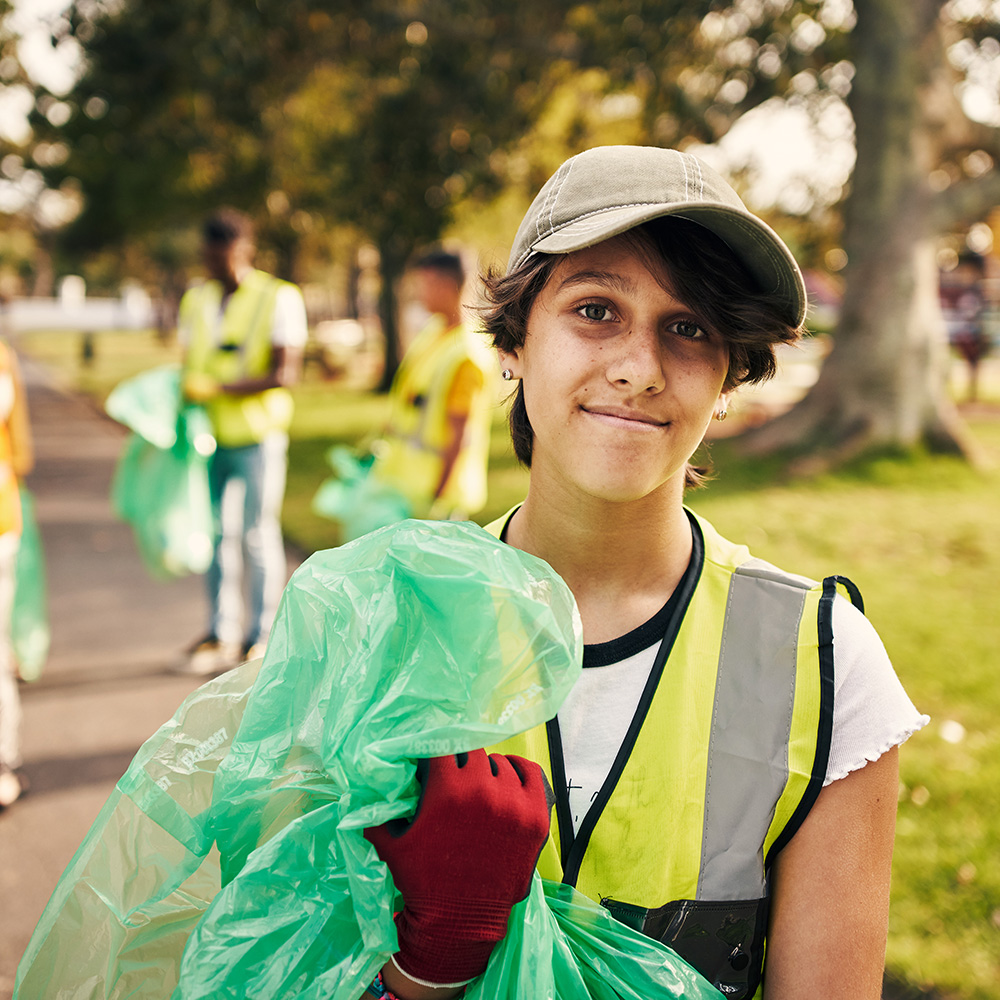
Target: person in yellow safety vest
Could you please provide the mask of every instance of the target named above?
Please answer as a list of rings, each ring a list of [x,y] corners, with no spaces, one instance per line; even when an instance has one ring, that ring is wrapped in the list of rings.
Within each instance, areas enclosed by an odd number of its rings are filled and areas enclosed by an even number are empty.
[[[233,209],[221,209],[206,222],[203,233],[203,258],[209,279],[186,292],[179,309],[179,332],[186,346],[181,387],[187,399],[206,407],[218,445],[209,465],[210,488],[216,523],[214,558],[206,576],[209,611],[208,633],[193,644],[182,670],[209,675],[262,654],[287,573],[279,519],[285,485],[292,400],[288,387],[298,380],[308,328],[302,294],[296,286],[254,268],[254,234],[249,218]],[[237,535],[241,538],[249,604],[241,624],[242,581],[230,547]],[[235,508],[229,494],[234,486],[242,493],[242,509]]]
[[[406,1000],[454,997],[485,967],[491,946],[502,934],[525,859],[544,876],[574,885],[624,922],[672,947],[729,998],[876,1000],[881,997],[900,744],[926,723],[904,691],[852,584],[836,576],[817,582],[780,570],[725,539],[684,504],[685,492],[706,477],[691,461],[713,418],[723,420],[736,387],[775,374],[775,345],[799,338],[808,302],[799,268],[779,236],[747,210],[725,179],[692,155],[662,148],[604,145],[571,157],[542,188],[517,231],[506,272],[486,276],[486,327],[498,351],[503,377],[517,386],[509,416],[515,452],[531,473],[525,500],[487,528],[504,541],[547,561],[570,586],[582,619],[583,673],[555,718],[494,748],[492,776],[503,775],[507,754],[527,783],[538,764],[555,790],[555,816],[542,851],[526,836],[519,851],[510,824],[532,826],[516,782],[503,790],[473,753],[425,765],[420,802],[411,828],[399,821],[366,832],[399,886],[424,886],[397,915],[400,948],[366,992]],[[416,835],[424,817],[443,813],[459,819],[437,828],[433,849]],[[477,872],[475,896],[462,890],[469,872]]]
[[[390,389],[390,418],[382,439],[373,446],[375,457],[371,474],[400,493],[410,502],[414,517],[465,518],[484,507],[487,493],[487,471],[495,364],[481,331],[469,327],[463,315],[462,292],[466,277],[460,256],[444,251],[432,251],[420,257],[412,267],[419,301],[432,316],[407,350]]]
[[[15,355],[7,343],[0,341],[0,810],[14,803],[21,795],[26,783],[18,770],[21,763],[20,733],[21,713],[11,638],[11,618],[14,598],[16,561],[21,531],[21,508],[19,482],[33,467],[33,454],[25,395]]]

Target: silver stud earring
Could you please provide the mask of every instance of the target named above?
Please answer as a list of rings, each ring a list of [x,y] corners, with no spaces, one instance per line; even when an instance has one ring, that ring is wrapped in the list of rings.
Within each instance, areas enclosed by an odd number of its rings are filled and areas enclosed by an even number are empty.
[[[512,371],[508,368],[504,368],[501,373],[501,376],[504,381],[510,381],[513,379],[513,375]]]
[[[728,414],[728,411],[726,407],[722,407],[715,415],[715,419],[721,422],[725,420]]]

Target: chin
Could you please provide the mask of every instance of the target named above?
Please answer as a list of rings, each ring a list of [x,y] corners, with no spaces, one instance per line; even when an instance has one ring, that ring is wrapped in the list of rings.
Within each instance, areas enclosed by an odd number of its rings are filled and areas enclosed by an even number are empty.
[[[614,504],[627,504],[641,502],[661,493],[667,484],[660,481],[638,483],[634,481],[626,481],[610,482],[606,480],[600,483],[584,484],[583,488],[585,492],[595,499]]]
[[[594,463],[578,481],[582,489],[594,498],[621,504],[641,501],[666,491],[670,492],[671,483],[676,480],[683,481],[684,465],[678,469],[658,467],[657,463],[638,460],[633,457],[607,463]]]

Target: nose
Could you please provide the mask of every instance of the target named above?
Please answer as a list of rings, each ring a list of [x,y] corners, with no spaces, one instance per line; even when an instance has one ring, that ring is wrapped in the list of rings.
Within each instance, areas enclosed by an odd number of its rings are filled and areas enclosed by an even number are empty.
[[[609,381],[623,388],[630,388],[641,393],[653,394],[663,390],[666,380],[659,333],[655,326],[636,322],[615,341],[607,368],[606,375]]]

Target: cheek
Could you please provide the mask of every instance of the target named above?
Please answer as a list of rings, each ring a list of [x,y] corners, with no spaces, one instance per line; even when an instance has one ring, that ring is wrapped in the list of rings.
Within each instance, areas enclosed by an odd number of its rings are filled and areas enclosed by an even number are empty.
[[[728,373],[727,357],[714,355],[707,358],[703,353],[684,356],[679,354],[669,361],[668,374],[672,372],[674,388],[689,398],[700,397],[709,397],[716,398],[724,389]]]

